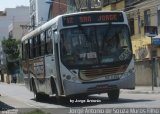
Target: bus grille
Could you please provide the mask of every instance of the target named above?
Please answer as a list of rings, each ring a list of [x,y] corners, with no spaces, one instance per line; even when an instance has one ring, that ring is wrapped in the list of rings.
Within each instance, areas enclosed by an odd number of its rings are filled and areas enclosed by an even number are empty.
[[[127,67],[126,65],[122,65],[118,67],[106,68],[96,69],[82,70],[80,71],[80,75],[81,79],[86,80],[94,79],[97,78],[111,74],[116,74],[126,72],[124,71],[128,68]]]

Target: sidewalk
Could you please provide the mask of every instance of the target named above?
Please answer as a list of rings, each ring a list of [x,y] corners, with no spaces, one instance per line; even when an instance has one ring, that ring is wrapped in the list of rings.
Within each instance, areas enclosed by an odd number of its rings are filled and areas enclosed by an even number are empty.
[[[134,90],[131,90],[121,89],[121,93],[129,93],[142,94],[160,94],[160,87],[154,87],[154,90],[152,90],[152,86],[136,86]]]

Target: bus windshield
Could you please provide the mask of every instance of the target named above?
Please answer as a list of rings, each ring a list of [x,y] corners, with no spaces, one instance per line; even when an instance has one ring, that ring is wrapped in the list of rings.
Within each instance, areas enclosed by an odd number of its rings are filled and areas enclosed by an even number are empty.
[[[132,55],[130,39],[129,30],[127,26],[128,25],[120,25],[108,24],[108,25],[88,26],[79,26],[75,28],[70,28],[64,29],[60,31],[61,43],[60,41],[61,53],[61,59],[63,63],[69,66],[78,65],[78,66],[83,65],[90,65],[105,64],[119,61],[123,61],[131,59],[131,55]]]

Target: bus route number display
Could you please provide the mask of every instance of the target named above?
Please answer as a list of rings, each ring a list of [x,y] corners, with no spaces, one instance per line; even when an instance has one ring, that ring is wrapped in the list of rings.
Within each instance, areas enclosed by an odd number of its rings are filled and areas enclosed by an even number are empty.
[[[113,13],[97,13],[87,14],[83,14],[77,15],[79,14],[70,16],[64,16],[63,19],[63,26],[69,26],[81,24],[97,23],[112,22],[122,22],[124,21],[123,14],[120,12],[113,12],[115,13],[111,12]]]

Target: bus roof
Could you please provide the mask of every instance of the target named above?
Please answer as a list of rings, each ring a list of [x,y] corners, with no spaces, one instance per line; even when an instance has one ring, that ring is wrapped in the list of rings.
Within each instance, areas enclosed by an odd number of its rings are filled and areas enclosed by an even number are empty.
[[[79,12],[71,13],[67,14],[59,15],[49,21],[38,27],[34,30],[30,32],[24,36],[23,36],[21,40],[22,42],[27,39],[39,33],[40,32],[42,31],[40,30],[45,30],[49,28],[49,26],[50,28],[52,24],[56,23],[58,19],[64,16],[65,17],[66,16],[77,15],[82,14],[86,14],[91,13],[89,14],[97,13],[101,13],[105,12],[103,13],[110,12],[116,13],[114,12],[125,13],[122,11],[87,11],[85,12]]]

